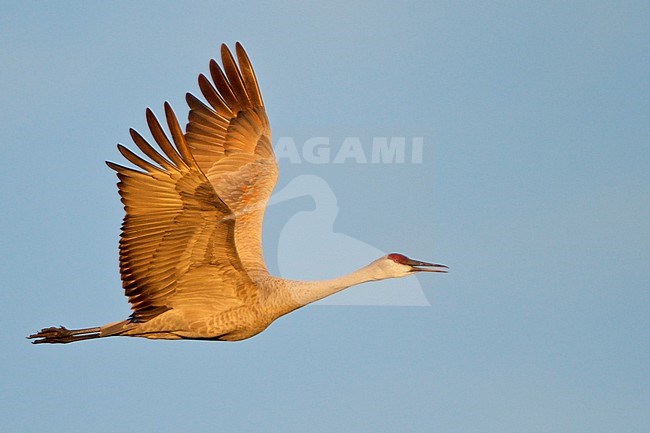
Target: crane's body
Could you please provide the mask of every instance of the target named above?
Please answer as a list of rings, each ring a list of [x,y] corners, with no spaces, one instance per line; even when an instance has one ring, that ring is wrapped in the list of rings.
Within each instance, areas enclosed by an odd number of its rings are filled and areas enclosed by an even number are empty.
[[[210,62],[211,81],[204,75],[199,75],[199,86],[208,106],[188,93],[189,119],[184,134],[171,107],[165,102],[165,116],[171,141],[150,109],[146,111],[147,123],[160,152],[132,129],[131,136],[135,144],[149,159],[140,157],[120,144],[118,150],[136,169],[106,162],[119,176],[118,188],[125,210],[120,241],[120,269],[124,291],[134,311],[128,319],[98,327],[70,330],[63,327],[51,327],[29,336],[36,343],[63,343],[110,336],[131,336],[162,339],[242,340],[258,334],[278,317],[351,286],[369,281],[406,276],[417,271],[446,272],[446,266],[412,260],[400,254],[389,254],[352,273],[333,280],[307,282],[281,279],[270,275],[263,260],[261,234],[264,211],[277,179],[277,167],[272,149],[270,128],[255,75],[247,55],[239,43],[236,47],[237,62],[224,44],[221,49],[223,69],[214,60]]]

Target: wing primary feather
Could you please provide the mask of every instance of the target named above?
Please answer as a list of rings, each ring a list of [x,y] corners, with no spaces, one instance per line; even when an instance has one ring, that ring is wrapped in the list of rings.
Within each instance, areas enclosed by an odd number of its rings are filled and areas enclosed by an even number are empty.
[[[221,126],[225,132],[226,128],[225,126],[215,124],[214,118],[216,118],[224,124],[228,123],[230,119],[223,116],[223,113],[219,113],[204,103],[194,95],[188,92],[186,95],[186,101],[191,111],[190,116],[198,116],[204,120],[204,124],[213,128],[217,126]],[[230,113],[230,109],[226,106],[224,101],[224,108]]]
[[[162,169],[154,165],[143,159],[134,153],[124,146],[119,143],[117,146],[120,153],[130,162],[148,172],[155,172],[153,171],[163,172]]]
[[[250,101],[242,77],[232,54],[226,45],[222,43],[221,50],[222,63],[226,75],[236,96],[240,103]]]
[[[225,133],[227,130],[229,119],[225,118],[191,94],[186,95],[187,102],[190,107],[190,111],[188,119],[186,134],[198,128],[205,131],[214,133],[217,130]]]
[[[146,121],[155,140],[165,154],[178,168],[187,167],[187,165],[173,146],[166,135],[157,119],[151,110],[147,108],[146,113]]]
[[[253,103],[253,106],[258,106],[263,107],[263,102],[259,88],[258,82],[251,64],[249,57],[241,44],[237,42],[235,47],[238,61],[241,72],[249,97]]]
[[[217,115],[217,113],[211,108],[206,105],[199,99],[191,93],[187,92],[186,95],[186,101],[191,111],[192,110],[199,111],[204,110],[209,111],[211,115]]]
[[[118,177],[121,181],[128,172],[129,175],[142,176],[147,176],[147,175],[137,170],[114,163],[110,161],[105,161],[107,166],[118,173]]]
[[[105,161],[106,165],[113,170],[117,172],[121,172],[124,168],[125,169],[127,168],[123,166],[112,162],[110,161]]]
[[[154,149],[138,132],[131,128],[129,131],[132,139],[138,148],[150,158],[161,166],[167,170],[175,170],[174,166]]]
[[[167,123],[174,142],[179,151],[184,163],[188,167],[198,167],[188,147],[182,131],[180,127],[176,116],[172,108],[169,103],[165,102],[164,106]]]
[[[232,116],[233,112],[229,105],[212,85],[208,79],[202,74],[200,74],[198,80],[199,87],[203,95],[211,106],[219,113],[223,116]]]
[[[210,74],[219,92],[233,113],[239,111],[240,107],[232,87],[221,68],[215,60],[210,60]]]

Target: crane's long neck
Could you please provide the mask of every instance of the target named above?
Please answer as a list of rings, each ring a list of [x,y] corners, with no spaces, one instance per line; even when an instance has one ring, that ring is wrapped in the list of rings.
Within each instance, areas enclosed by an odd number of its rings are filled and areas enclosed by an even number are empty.
[[[349,274],[334,279],[315,281],[287,281],[286,286],[289,292],[291,299],[302,306],[319,300],[352,286],[371,281],[380,280],[386,278],[378,270],[374,262]]]

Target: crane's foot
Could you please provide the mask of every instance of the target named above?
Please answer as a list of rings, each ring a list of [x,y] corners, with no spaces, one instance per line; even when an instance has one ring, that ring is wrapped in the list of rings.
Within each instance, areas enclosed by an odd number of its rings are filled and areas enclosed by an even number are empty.
[[[70,330],[62,326],[59,327],[53,327],[45,328],[38,332],[27,337],[29,339],[34,339],[33,344],[52,343],[59,343],[63,344],[88,339],[97,338],[101,337],[99,333],[100,327]]]

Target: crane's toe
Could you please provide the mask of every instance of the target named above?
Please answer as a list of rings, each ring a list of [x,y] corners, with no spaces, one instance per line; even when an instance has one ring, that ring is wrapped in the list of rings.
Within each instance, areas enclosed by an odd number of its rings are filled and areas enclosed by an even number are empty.
[[[35,344],[46,343],[65,343],[70,341],[73,336],[70,330],[69,330],[63,326],[58,327],[52,327],[44,328],[40,331],[38,333],[32,334],[27,337],[29,339],[36,339],[31,343]]]

